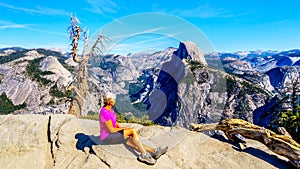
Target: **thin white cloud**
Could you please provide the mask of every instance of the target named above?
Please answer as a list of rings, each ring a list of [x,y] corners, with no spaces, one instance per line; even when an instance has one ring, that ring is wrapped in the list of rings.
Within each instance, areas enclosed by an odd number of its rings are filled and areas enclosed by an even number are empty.
[[[109,37],[110,40],[113,41],[122,39],[128,37],[133,36],[133,34],[120,34],[122,35],[118,35]]]
[[[160,46],[159,45],[155,46],[151,45],[140,45],[132,44],[130,43],[126,44],[122,43],[124,44],[118,44],[112,47],[107,50],[108,53],[116,54],[127,55],[129,53],[137,53],[141,52],[143,53],[147,51],[154,52],[160,50]]]
[[[256,27],[260,27],[271,26],[275,26],[285,24],[290,21],[288,20],[277,20],[279,21],[268,22],[256,25]]]
[[[87,4],[88,3],[92,6],[89,8],[84,8],[85,10],[93,12],[98,14],[105,15],[105,13],[116,13],[117,11],[117,4],[113,2],[110,0],[87,0]]]
[[[149,32],[153,33],[151,32],[156,32],[161,30],[169,28],[170,27],[156,27],[158,28],[153,28],[143,31],[146,32],[151,33]]]
[[[173,33],[175,34],[170,34],[165,36],[154,38],[149,38],[146,40],[140,41],[135,44],[139,45],[137,44],[143,44],[151,42],[157,42],[162,40],[167,39],[174,37],[179,34],[181,33]]]
[[[70,15],[70,12],[68,12],[64,10],[60,9],[56,9],[44,7],[36,7],[37,11],[38,11],[42,14],[47,15],[59,15],[66,16]]]
[[[13,24],[13,23],[8,21],[2,20],[0,20],[0,24],[2,25],[6,25]]]
[[[21,29],[19,28],[24,29],[28,28],[27,27],[27,25],[17,24],[13,24],[9,25],[2,25],[1,24],[0,29],[11,29],[9,28],[14,29]]]
[[[67,37],[68,35],[67,33],[51,31],[42,29],[33,28],[32,26],[35,26],[32,24],[22,24],[14,23],[10,21],[0,20],[0,30],[7,29],[23,29],[33,31],[45,33],[50,34],[56,35],[63,36]]]
[[[138,35],[150,33],[154,33],[161,30],[171,28],[169,27],[156,27],[158,28],[153,28],[145,30],[142,31],[129,34],[123,34],[115,36],[110,37],[110,40],[114,41],[115,40],[119,40],[125,38],[132,37]]]
[[[162,43],[165,44],[166,43],[165,39],[172,38],[176,37],[177,35],[181,33],[181,32],[165,34],[163,32],[159,32],[162,30],[166,30],[170,28],[175,27],[173,25],[171,26],[164,27],[150,28],[139,32],[135,32],[130,34],[124,34],[113,36],[110,37],[110,40],[114,43],[110,43],[110,45],[107,49],[107,51],[110,51],[114,53],[122,53],[122,54],[135,52],[137,51],[141,51],[144,49],[161,49],[162,46],[166,46],[167,45],[162,45]],[[129,38],[134,36],[138,36],[140,38],[142,37],[146,39],[142,41],[138,41],[134,43],[123,43],[123,40],[125,40]],[[161,35],[160,37],[153,37],[152,36],[148,34]],[[143,36],[144,33],[144,35],[148,35],[150,36]],[[151,42],[155,42],[156,43],[151,43]]]
[[[67,12],[63,10],[48,8],[44,7],[40,7],[29,9],[31,8],[25,8],[21,7],[8,4],[0,2],[0,6],[17,11],[18,11],[34,14],[51,15],[68,15],[68,12]]]
[[[191,9],[183,9],[170,11],[170,13],[174,14],[178,16],[185,17],[190,17],[207,18],[212,18],[217,17],[221,18],[234,17],[234,15],[225,9],[221,8],[217,8],[209,5],[207,4],[203,5],[199,5],[198,7]]]
[[[23,28],[29,30],[43,33],[56,35],[68,37],[68,34],[66,33],[60,32],[50,31],[42,29],[39,29],[28,27]]]
[[[29,24],[20,24],[14,23],[10,21],[2,20],[0,20],[0,29],[24,29],[29,28],[27,27],[31,25]]]
[[[124,43],[114,44],[108,48],[106,52],[116,54],[126,55],[129,53],[152,53],[163,50],[168,47],[172,46],[172,44],[167,40],[163,40],[169,38],[164,36],[165,37],[159,37],[143,41],[139,41],[135,43]],[[153,41],[154,43],[149,43]],[[171,37],[172,35],[168,36]]]

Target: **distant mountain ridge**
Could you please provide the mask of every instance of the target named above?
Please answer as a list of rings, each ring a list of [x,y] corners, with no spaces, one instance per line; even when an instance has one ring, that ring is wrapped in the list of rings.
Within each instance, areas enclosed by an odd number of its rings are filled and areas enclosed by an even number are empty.
[[[273,65],[274,61],[277,67],[280,66],[296,66],[300,65],[300,49],[291,49],[293,50],[281,51],[270,50],[264,51],[259,50],[255,51],[249,51],[227,52],[218,52],[206,54],[204,54],[205,57],[209,57],[213,55],[219,57],[222,61],[228,59],[226,58],[231,58],[249,63],[253,68],[254,70],[267,72],[265,71],[271,70],[265,65]],[[163,51],[158,51],[152,54],[146,53],[130,53],[123,57],[129,57],[136,58],[153,56],[163,52],[163,54],[169,53],[164,51],[174,51],[175,48],[170,47]],[[5,48],[0,48],[0,52],[3,52],[9,50],[13,51],[36,50],[34,49],[28,49],[20,47],[9,47]],[[53,48],[49,49],[42,49],[45,50],[56,52],[63,54],[63,55],[68,53],[65,50],[57,48]]]
[[[166,110],[159,117],[154,116],[158,123],[165,125],[171,125],[175,124],[187,127],[190,122],[210,122],[214,119],[220,119],[226,117],[242,118],[251,122],[254,117],[253,112],[260,107],[272,101],[272,97],[283,87],[290,77],[298,76],[300,69],[296,68],[299,61],[299,49],[281,52],[275,51],[258,51],[203,54],[199,48],[191,43],[181,42],[178,48],[171,48],[151,54],[131,53],[126,56],[110,54],[100,57],[94,57],[90,58],[89,79],[90,92],[87,98],[91,104],[84,106],[85,114],[98,112],[101,105],[101,96],[108,91],[113,91],[118,95],[116,107],[117,112],[132,112],[135,116],[140,116],[151,108],[151,96],[157,89],[163,92],[156,96],[160,98],[166,97]],[[1,93],[11,91],[6,95],[16,103],[26,103],[30,108],[22,113],[40,113],[66,112],[69,106],[63,103],[65,99],[53,93],[63,91],[66,82],[62,83],[61,79],[71,80],[70,74],[77,68],[73,61],[60,52],[44,49],[23,49],[19,51],[15,51],[9,48],[0,52],[0,89]],[[40,85],[36,79],[30,79],[26,73],[26,67],[37,57],[43,58],[35,63],[37,73],[49,71],[57,67],[64,71],[52,71],[55,74],[37,75],[41,78],[46,78],[51,81],[48,85]],[[274,73],[277,68],[280,72],[280,76]],[[16,96],[22,96],[22,99],[14,100]],[[29,90],[20,90],[25,86]],[[54,111],[51,106],[58,109]]]
[[[9,47],[5,48],[0,48],[1,53],[2,52],[6,50],[10,50],[19,51],[25,50],[27,48],[17,47]]]
[[[226,62],[226,58],[232,58],[235,60],[237,60],[245,62],[251,65],[253,70],[258,71],[263,73],[268,71],[272,69],[273,68],[283,66],[299,66],[300,62],[300,49],[291,49],[293,50],[283,51],[254,51],[238,52],[234,52],[228,53],[218,52],[213,55],[216,55],[221,58],[221,60]],[[206,54],[206,56],[209,56],[213,54],[211,54]]]

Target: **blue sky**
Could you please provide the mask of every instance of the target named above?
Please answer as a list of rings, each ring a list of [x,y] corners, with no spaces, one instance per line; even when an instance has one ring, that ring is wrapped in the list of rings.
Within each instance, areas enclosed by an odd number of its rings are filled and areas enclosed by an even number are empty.
[[[166,1],[148,0],[144,1],[122,0],[89,0],[63,1],[53,0],[49,1],[41,0],[2,0],[0,3],[0,48],[14,46],[19,46],[27,48],[39,48],[37,47],[49,48],[54,47],[69,50],[69,41],[67,31],[70,13],[75,13],[81,22],[81,26],[89,29],[91,37],[100,30],[106,28],[102,32],[110,38],[112,27],[106,26],[118,22],[127,22],[126,17],[131,16],[134,14],[147,12],[168,14],[165,19],[160,19],[160,16],[152,18],[142,18],[138,16],[133,17],[127,24],[132,24],[126,28],[122,26],[113,28],[120,36],[125,30],[131,33],[115,45],[111,52],[122,53],[138,51],[156,50],[170,46],[174,47],[178,47],[178,41],[183,40],[179,38],[181,33],[188,38],[193,31],[189,31],[193,26],[202,32],[202,36],[194,35],[194,39],[207,37],[216,50],[222,52],[254,50],[286,50],[300,48],[300,12],[298,12],[300,7],[300,2],[294,0],[276,1],[266,0],[262,1],[222,0],[213,0],[215,1],[203,0],[196,1],[188,0],[182,1],[178,0]],[[170,24],[168,22],[168,17],[172,18],[176,17],[179,19]],[[184,22],[189,27],[177,26]],[[140,33],[133,33],[138,30]],[[169,31],[165,31],[167,27]]]

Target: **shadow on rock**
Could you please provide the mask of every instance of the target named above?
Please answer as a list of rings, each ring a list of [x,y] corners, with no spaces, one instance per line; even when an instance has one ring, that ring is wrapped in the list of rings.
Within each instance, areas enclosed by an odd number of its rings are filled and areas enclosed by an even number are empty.
[[[256,148],[251,147],[247,147],[243,152],[246,152],[250,154],[267,162],[278,168],[283,169],[289,168],[292,169],[294,168],[294,166],[286,161],[282,159],[278,158],[274,155],[272,155],[261,150]]]
[[[86,135],[82,133],[78,133],[75,135],[75,139],[77,139],[76,148],[79,150],[85,151],[84,149],[87,147],[91,151],[92,150],[92,146],[95,145],[102,145],[105,143],[100,140],[100,136],[88,135]]]
[[[226,137],[225,139],[225,136],[217,134],[215,134],[211,136],[213,138],[218,140],[222,142],[228,143],[228,144],[232,145],[232,148],[238,151],[242,151],[240,146],[239,143],[235,142],[233,142],[229,141]]]
[[[262,160],[269,163],[270,164],[277,168],[282,169],[290,168],[291,169],[295,168],[293,165],[286,161],[268,153],[262,150],[252,147],[247,147],[246,149],[242,150],[241,149],[239,143],[234,143],[230,141],[227,139],[222,135],[214,134],[216,135],[210,136],[213,138],[226,143],[233,145],[232,148],[236,150],[236,151],[245,152]]]
[[[122,145],[122,143],[114,144],[108,144],[100,140],[100,136],[88,135],[82,133],[78,133],[75,135],[75,139],[77,139],[76,148],[79,150],[86,152],[87,149],[85,148],[88,148],[89,153],[96,154],[93,151],[92,146],[95,145]],[[137,156],[140,154],[131,147],[124,143],[123,142],[124,147],[130,152],[134,155]]]

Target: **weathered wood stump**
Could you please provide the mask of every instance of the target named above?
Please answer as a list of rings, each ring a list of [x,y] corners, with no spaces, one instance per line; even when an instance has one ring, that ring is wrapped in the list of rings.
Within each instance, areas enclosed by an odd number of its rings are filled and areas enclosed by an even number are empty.
[[[246,121],[239,119],[227,119],[229,120],[224,120],[219,123],[209,124],[191,124],[191,130],[201,132],[205,131],[218,130],[224,131],[225,134],[230,141],[235,142],[241,141],[234,136],[238,134],[246,138],[256,140],[262,143],[268,147],[272,151],[277,154],[281,155],[288,158],[292,164],[298,168],[300,168],[300,144],[293,140],[292,138],[284,128],[280,128],[283,134],[277,134],[274,132],[263,127],[258,126]]]

